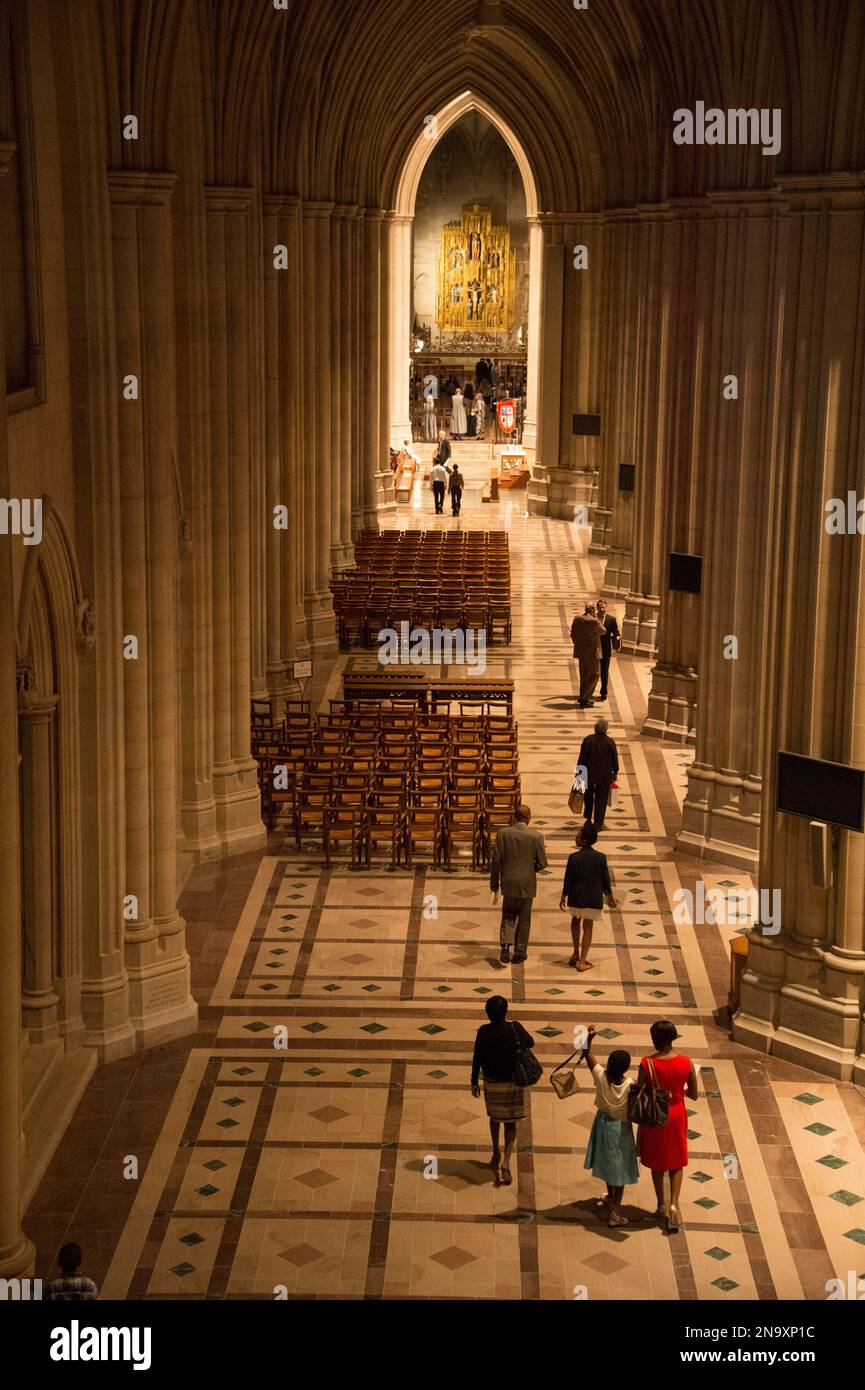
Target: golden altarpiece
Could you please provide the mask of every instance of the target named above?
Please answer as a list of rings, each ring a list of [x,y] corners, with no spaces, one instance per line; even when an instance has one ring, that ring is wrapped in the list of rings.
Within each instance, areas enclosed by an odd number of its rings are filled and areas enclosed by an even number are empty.
[[[511,249],[508,227],[493,227],[491,211],[474,204],[463,209],[461,220],[446,224],[442,233],[442,243],[438,258],[437,319],[440,331],[463,331],[475,329],[498,331],[511,329],[514,318],[515,271],[515,252]]]

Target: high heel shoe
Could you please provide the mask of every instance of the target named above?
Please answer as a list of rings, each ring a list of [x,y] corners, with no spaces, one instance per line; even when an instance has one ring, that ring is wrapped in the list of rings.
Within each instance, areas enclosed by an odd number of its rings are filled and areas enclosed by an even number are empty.
[[[500,1170],[500,1180],[503,1185],[511,1185],[513,1180],[509,1167],[503,1164]]]
[[[677,1207],[671,1205],[668,1210],[667,1215],[667,1229],[669,1234],[677,1233],[680,1229],[681,1225],[681,1218]]]

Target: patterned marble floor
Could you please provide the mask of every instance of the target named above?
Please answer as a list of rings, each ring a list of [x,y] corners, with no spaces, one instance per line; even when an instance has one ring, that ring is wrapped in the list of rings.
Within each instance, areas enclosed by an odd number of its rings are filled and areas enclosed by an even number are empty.
[[[488,652],[488,673],[514,676],[524,797],[547,841],[550,870],[537,900],[529,961],[521,968],[498,963],[497,920],[485,878],[464,865],[448,876],[421,862],[410,871],[353,873],[274,840],[267,852],[197,869],[183,896],[201,1022],[198,1035],[99,1069],[24,1223],[46,1274],[63,1240],[81,1240],[89,1272],[115,1298],[629,1298],[727,1300],[826,1298],[826,1280],[865,1268],[865,1099],[854,1089],[731,1044],[725,1018],[730,938],[744,926],[674,926],[671,895],[695,884],[698,865],[671,850],[690,752],[639,737],[650,667],[625,657],[613,663],[608,714],[622,759],[621,787],[602,838],[620,903],[596,931],[593,970],[580,977],[567,967],[569,918],[557,910],[561,876],[576,826],[566,807],[570,770],[594,712],[579,712],[566,628],[584,595],[597,593],[602,570],[567,523],[526,517],[523,497],[490,507],[469,492],[461,526],[509,529],[515,618],[513,646]],[[514,1187],[495,1189],[488,1166],[488,1122],[468,1086],[472,1040],[490,992],[506,993],[547,1070],[569,1052],[575,1026],[595,1022],[603,1045],[643,1054],[652,1020],[669,1015],[701,1069],[701,1098],[690,1106],[690,1162],[683,1185],[683,1232],[667,1238],[650,1219],[653,1192],[646,1174],[625,1197],[629,1228],[610,1231],[593,1214],[598,1185],[581,1168],[593,1112],[589,1091],[562,1103],[543,1078],[520,1130]],[[418,495],[389,524],[453,527]],[[714,865],[706,885],[749,886],[743,873]],[[338,693],[341,657],[320,696]],[[129,1154],[139,1159],[137,1180],[123,1176]]]

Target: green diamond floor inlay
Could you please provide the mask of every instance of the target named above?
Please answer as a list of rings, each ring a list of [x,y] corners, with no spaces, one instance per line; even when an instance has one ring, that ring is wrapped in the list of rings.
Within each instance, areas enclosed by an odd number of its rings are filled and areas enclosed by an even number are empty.
[[[429,1076],[435,1079],[441,1079],[447,1076],[447,1072],[440,1070],[435,1070],[427,1073]]]
[[[206,1197],[214,1195],[221,1190],[212,1184],[208,1184],[196,1189],[197,1194]]]
[[[823,1098],[808,1092],[804,1092],[792,1098],[795,1100],[810,1106],[821,1102]]]
[[[713,1286],[718,1288],[724,1292],[729,1292],[738,1287],[737,1283],[725,1277],[722,1277],[711,1282]]]
[[[712,1180],[711,1176],[699,1170],[696,1172],[689,1175],[691,1180],[702,1184]]]
[[[849,1238],[859,1244],[865,1245],[865,1231],[860,1228],[852,1228],[852,1229],[844,1233],[845,1238]]]
[[[361,1030],[372,1034],[381,1032],[386,1030],[385,1026],[375,1023],[361,1026]]]
[[[606,1028],[608,1029],[600,1030],[599,1035],[608,1040],[619,1037],[621,1035],[618,1031],[611,1028]]]
[[[237,1097],[233,1097],[225,1100],[223,1104],[232,1108],[247,1103],[243,1100]]]
[[[431,1035],[444,1031],[444,1029],[438,1025],[430,1024],[421,1027],[419,1030]]]
[[[369,1074],[367,1070],[358,1066],[357,1068],[350,1070],[348,1074],[353,1076],[358,1077],[364,1076]]]
[[[730,1253],[720,1247],[716,1246],[703,1252],[708,1256],[718,1261],[721,1261],[730,1257]]]
[[[246,1067],[233,1068],[233,1074],[243,1077],[244,1076],[252,1074],[252,1068]]]
[[[694,1204],[708,1211],[719,1205],[718,1202],[706,1196],[696,1200]]]
[[[237,1127],[238,1122],[228,1118],[227,1118],[217,1122],[217,1126],[226,1129],[233,1127]]]
[[[305,1074],[312,1076],[317,1076],[323,1074],[323,1069],[316,1067],[312,1067],[305,1069]]]
[[[202,1166],[210,1171],[215,1172],[225,1167],[227,1165],[223,1161],[217,1158],[212,1159],[212,1160],[205,1162]]]
[[[313,1022],[302,1026],[304,1030],[313,1033],[317,1033],[321,1031],[326,1031],[326,1026],[319,1022]]]
[[[863,1200],[860,1196],[845,1189],[840,1189],[837,1191],[829,1194],[830,1198],[846,1206],[852,1206],[857,1204]]]
[[[195,1267],[187,1263],[182,1263],[171,1268],[170,1272],[171,1272],[182,1278],[183,1277],[194,1271]]]
[[[268,1029],[266,1023],[260,1022],[254,1022],[243,1026],[245,1031],[258,1032]]]
[[[816,1160],[820,1164],[833,1169],[837,1169],[847,1165],[848,1162],[833,1155],[826,1155]]]
[[[818,1122],[813,1123],[804,1127],[806,1131],[813,1133],[821,1137],[825,1137],[834,1132],[834,1128]]]
[[[550,1038],[561,1035],[561,1030],[552,1027],[549,1025],[545,1028],[537,1030],[541,1035]]]
[[[180,1242],[191,1247],[204,1242],[204,1238],[195,1232],[180,1237]]]

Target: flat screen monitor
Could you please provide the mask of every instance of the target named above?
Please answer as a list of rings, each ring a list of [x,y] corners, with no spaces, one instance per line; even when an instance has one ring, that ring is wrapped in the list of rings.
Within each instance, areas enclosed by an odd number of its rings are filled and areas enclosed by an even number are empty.
[[[574,414],[572,424],[572,433],[576,435],[600,436],[600,415],[584,414]]]
[[[671,552],[669,556],[669,590],[697,594],[701,593],[701,577],[702,557],[683,553]]]
[[[865,826],[865,771],[846,765],[812,758],[779,750],[777,757],[777,807],[779,811],[861,832]]]

